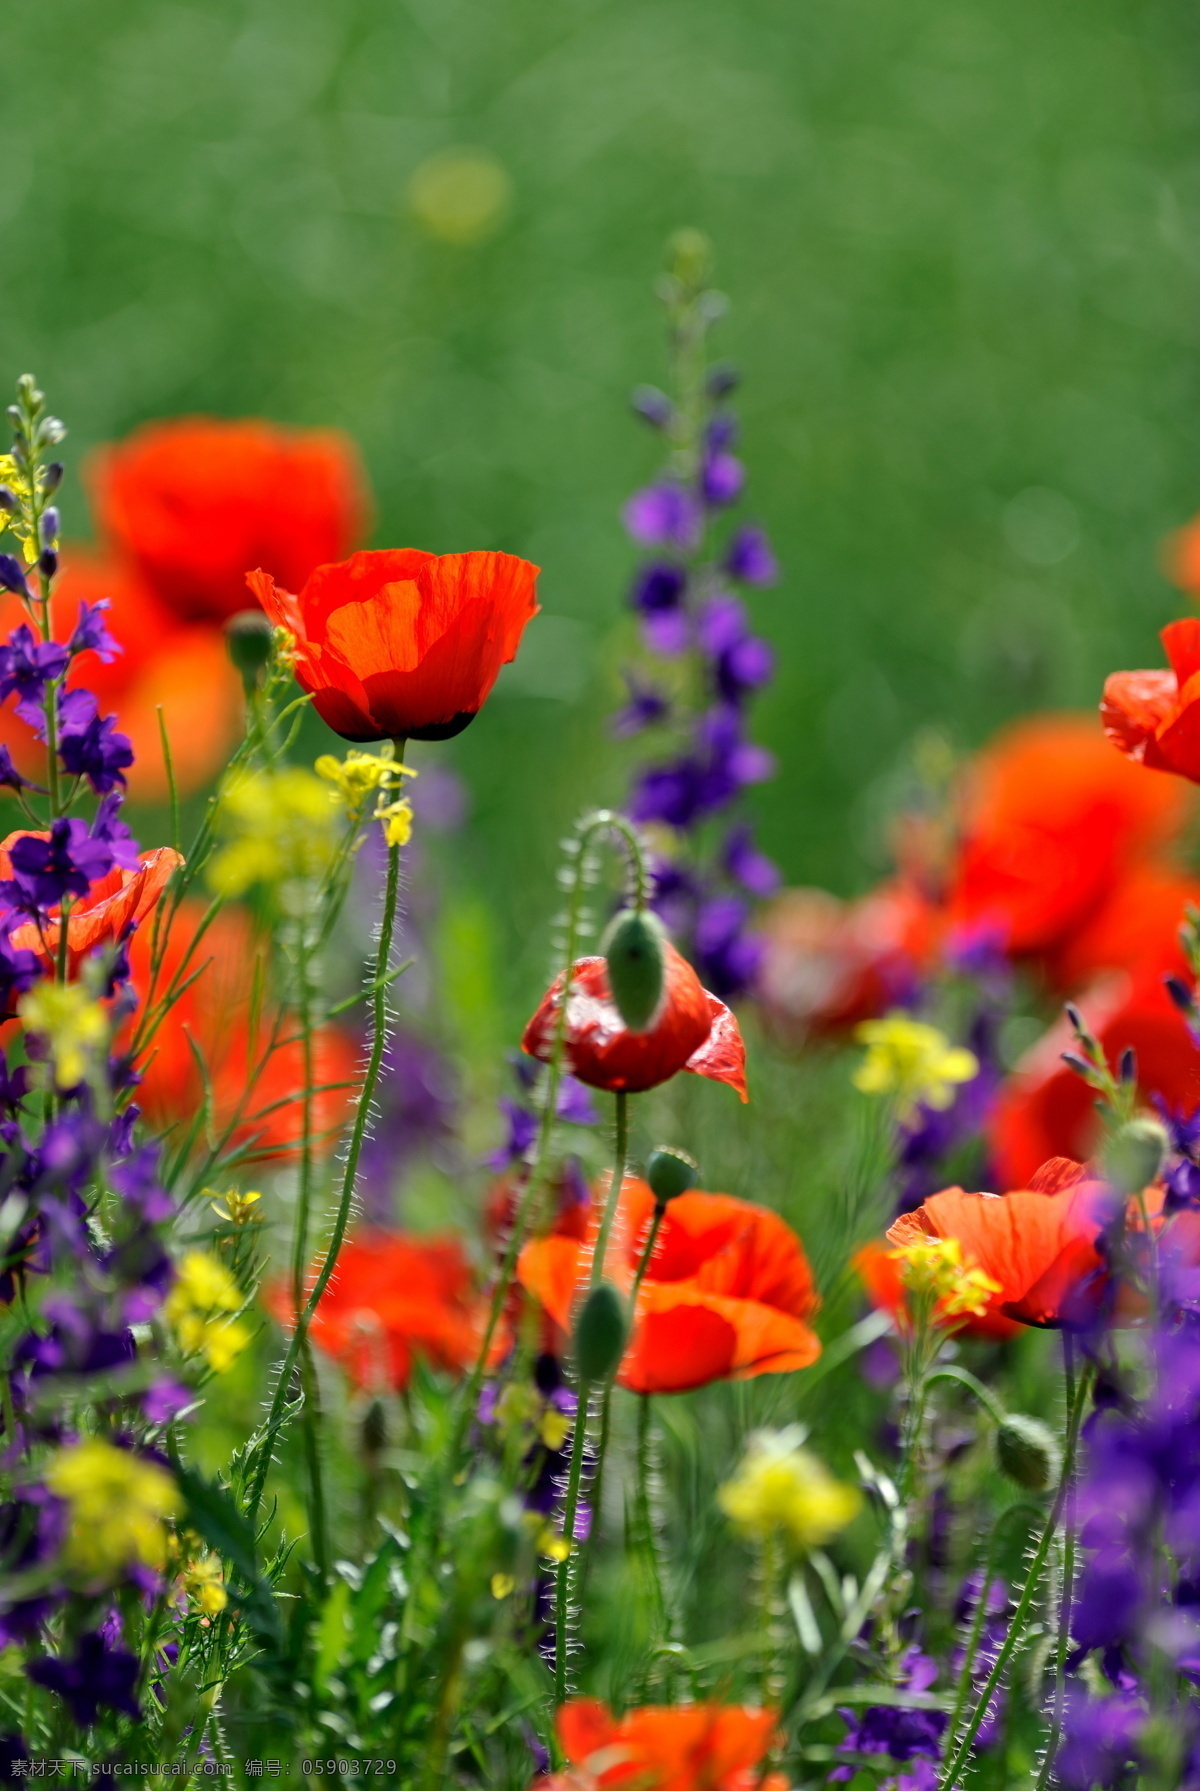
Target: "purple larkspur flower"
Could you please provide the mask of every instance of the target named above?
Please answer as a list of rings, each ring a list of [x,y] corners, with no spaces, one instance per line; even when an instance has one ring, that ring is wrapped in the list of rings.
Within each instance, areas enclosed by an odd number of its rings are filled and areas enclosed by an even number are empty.
[[[117,731],[116,715],[100,717],[95,696],[85,689],[64,693],[60,701],[59,754],[65,769],[73,776],[86,776],[96,794],[107,794],[126,782],[124,772],[134,761],[134,751],[129,737]]]
[[[123,1648],[109,1648],[99,1630],[79,1636],[74,1655],[70,1657],[47,1657],[30,1662],[25,1670],[32,1681],[60,1695],[66,1704],[74,1721],[83,1728],[95,1723],[101,1708],[111,1709],[139,1719],[142,1713],[134,1694],[139,1672],[137,1657]]]
[[[886,1755],[899,1762],[910,1762],[920,1758],[935,1762],[940,1759],[942,1737],[949,1721],[948,1715],[942,1711],[893,1705],[869,1706],[857,1714],[843,1707],[838,1713],[846,1723],[848,1732],[838,1746],[841,1752]],[[902,1687],[916,1693],[927,1692],[937,1677],[937,1663],[912,1646],[905,1654],[899,1683]],[[843,1765],[828,1775],[831,1781],[844,1781],[855,1777],[855,1768]]]
[[[84,821],[77,817],[54,819],[46,839],[30,833],[21,835],[10,848],[11,877],[0,882],[0,899],[20,913],[37,914],[61,903],[66,896],[86,897],[93,883],[108,873],[114,862],[114,850],[106,839],[93,837]]]
[[[726,648],[718,657],[715,668],[715,679],[718,691],[727,702],[735,703],[769,683],[773,677],[775,661],[773,650],[764,639],[751,635],[747,635]]]
[[[765,531],[756,526],[746,525],[735,531],[726,550],[724,566],[729,575],[745,583],[767,587],[777,581],[779,567]]]
[[[701,904],[697,910],[694,932],[694,946],[697,970],[706,987],[721,999],[729,999],[752,987],[757,977],[763,953],[762,941],[747,930],[749,912],[746,904],[737,896],[717,896]]]
[[[647,650],[663,658],[677,658],[688,651],[692,644],[693,631],[691,618],[685,609],[659,612],[643,617],[641,627],[642,638]]]
[[[134,1151],[125,1160],[110,1166],[108,1180],[111,1187],[122,1196],[128,1207],[139,1214],[148,1224],[164,1223],[175,1211],[174,1203],[162,1185],[160,1177],[160,1145],[146,1143]]]
[[[698,544],[702,523],[701,509],[694,495],[685,487],[673,481],[663,480],[636,492],[623,508],[622,517],[627,531],[634,540],[645,546],[664,546],[690,550]]]
[[[22,624],[10,633],[7,644],[0,648],[0,699],[16,691],[18,698],[14,711],[25,721],[35,726],[44,720],[42,709],[46,684],[62,675],[69,661],[68,649],[58,641],[38,642],[28,624]]]
[[[104,663],[108,663],[123,650],[120,643],[112,636],[106,625],[106,614],[111,606],[109,599],[102,599],[93,604],[81,601],[79,618],[67,644],[72,657],[88,650],[95,652]]]
[[[1145,1711],[1135,1699],[1125,1694],[1093,1699],[1076,1683],[1068,1688],[1062,1740],[1056,1762],[1056,1776],[1066,1791],[1090,1791],[1094,1787],[1115,1787],[1128,1767],[1138,1763],[1138,1742],[1147,1719]]]
[[[15,790],[26,788],[39,789],[42,788],[34,784],[20,773],[14,765],[10,750],[7,746],[0,744],[0,785]]]
[[[745,481],[745,470],[742,462],[734,455],[721,451],[705,453],[701,467],[701,487],[705,501],[711,507],[721,507],[734,503],[741,494]]]
[[[142,1396],[142,1408],[148,1422],[153,1425],[164,1425],[170,1423],[194,1401],[195,1396],[191,1390],[169,1376],[162,1376],[151,1383]]]
[[[627,738],[663,721],[669,713],[670,705],[665,695],[653,685],[627,670],[622,674],[629,692],[629,702],[613,716],[610,724],[612,732],[616,738]]]
[[[683,568],[671,562],[651,562],[638,570],[630,594],[631,606],[644,615],[670,614],[679,610],[684,600],[687,587],[687,577]]]
[[[755,846],[751,826],[742,824],[730,830],[726,838],[723,854],[724,867],[729,876],[751,894],[763,898],[773,895],[781,884],[781,874],[774,862]]]
[[[92,823],[91,833],[94,838],[105,842],[111,851],[113,863],[125,869],[136,870],[139,866],[139,845],[121,815],[123,795],[118,789],[102,797]]]

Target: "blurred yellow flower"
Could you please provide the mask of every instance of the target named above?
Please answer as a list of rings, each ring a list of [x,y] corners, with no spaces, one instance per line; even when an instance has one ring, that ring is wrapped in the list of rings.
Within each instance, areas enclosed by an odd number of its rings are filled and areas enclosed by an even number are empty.
[[[942,1031],[900,1012],[881,1019],[863,1021],[855,1030],[856,1040],[867,1048],[866,1055],[853,1074],[854,1085],[864,1093],[895,1096],[898,1117],[908,1118],[920,1103],[939,1111],[951,1106],[956,1085],[972,1081],[981,1067],[975,1054],[963,1047],[954,1047]]]
[[[108,1041],[109,1021],[103,1006],[94,1000],[82,983],[59,983],[44,980],[19,999],[18,1012],[28,1031],[46,1040],[53,1064],[55,1085],[62,1090],[75,1087],[86,1079]]]
[[[90,1580],[109,1580],[134,1563],[161,1569],[165,1559],[167,1537],[164,1520],[180,1511],[179,1489],[166,1469],[96,1437],[60,1449],[49,1463],[45,1478],[50,1490],[69,1504],[69,1525],[64,1553],[68,1565]]]
[[[490,151],[461,147],[438,152],[420,164],[409,179],[408,198],[413,215],[432,237],[462,247],[483,239],[497,228],[510,208],[513,182],[504,167]]]
[[[897,1247],[889,1252],[890,1259],[898,1263],[900,1276],[907,1290],[918,1298],[929,1298],[939,1302],[943,1316],[982,1316],[988,1308],[989,1297],[1002,1291],[999,1283],[964,1258],[960,1241],[955,1238],[930,1237],[914,1243]]]
[[[320,877],[334,857],[337,841],[337,815],[322,780],[305,770],[293,766],[279,771],[239,774],[220,790],[216,826],[225,843],[215,852],[208,869],[208,882],[216,894],[232,898],[240,897],[257,884],[273,885],[284,881]]]
[[[799,1551],[808,1551],[827,1542],[853,1519],[862,1501],[856,1489],[833,1478],[820,1460],[799,1445],[799,1434],[794,1428],[780,1432],[762,1431],[752,1437],[733,1478],[718,1488],[718,1504],[737,1529],[760,1543],[781,1532]]]
[[[208,1615],[216,1615],[228,1605],[228,1595],[223,1584],[223,1564],[217,1555],[209,1553],[196,1560],[188,1563],[184,1570],[183,1578],[186,1591],[201,1611]]]
[[[377,790],[388,790],[398,786],[402,777],[416,777],[416,772],[396,760],[354,749],[348,752],[342,761],[331,754],[323,754],[316,760],[314,768],[317,774],[334,785],[333,798],[341,804],[352,818],[359,816],[368,794]]]
[[[220,1218],[237,1226],[243,1226],[262,1216],[254,1210],[262,1198],[261,1192],[231,1190],[222,1197],[215,1196],[213,1189],[205,1189],[205,1193],[211,1195],[210,1205]]]
[[[375,816],[382,824],[386,843],[389,847],[406,845],[412,834],[413,810],[407,798],[400,798],[390,804],[377,808]]]
[[[164,1316],[172,1328],[183,1355],[202,1355],[214,1372],[223,1373],[250,1342],[250,1330],[243,1324],[227,1315],[239,1311],[244,1302],[236,1282],[223,1263],[208,1251],[190,1250],[178,1262],[176,1279],[164,1304]]]

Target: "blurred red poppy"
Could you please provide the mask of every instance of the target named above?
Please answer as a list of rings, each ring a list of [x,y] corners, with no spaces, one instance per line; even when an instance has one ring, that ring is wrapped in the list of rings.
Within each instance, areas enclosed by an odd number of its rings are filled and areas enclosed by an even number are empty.
[[[628,1787],[628,1791],[787,1791],[787,1779],[780,1773],[762,1774],[761,1764],[776,1741],[777,1713],[767,1710],[709,1702],[677,1708],[650,1706],[631,1710],[618,1720],[602,1702],[579,1698],[564,1705],[557,1718],[559,1740],[569,1763],[581,1770],[537,1781],[537,1791],[590,1791],[599,1787]]]
[[[1200,597],[1200,516],[1166,538],[1162,559],[1166,573],[1178,587],[1193,597]]]
[[[134,870],[116,867],[92,885],[87,895],[74,902],[67,919],[67,975],[77,977],[82,960],[91,952],[119,943],[131,927],[143,921],[158,903],[175,868],[185,861],[173,848],[165,847],[139,854],[139,868]],[[56,965],[61,935],[61,913],[57,906],[49,910],[49,918],[41,929],[34,921],[24,922],[12,929],[9,941],[15,948],[33,950],[48,969]],[[30,830],[15,831],[0,842],[0,879],[12,876],[10,850],[19,839],[30,836]],[[31,837],[50,838],[43,831]]]
[[[721,1379],[742,1379],[809,1366],[819,1355],[821,1346],[809,1323],[820,1303],[800,1240],[774,1211],[728,1195],[691,1191],[672,1200],[666,1210],[652,1259],[640,1290],[632,1335],[618,1377],[621,1384],[640,1393],[682,1392]],[[519,1257],[518,1276],[565,1333],[570,1329],[575,1303],[586,1292],[602,1203],[599,1195],[593,1204],[588,1242],[557,1233],[526,1244]],[[606,1278],[628,1292],[647,1240],[655,1199],[646,1183],[631,1177],[624,1182],[605,1265]]]
[[[525,626],[537,612],[535,589],[538,567],[503,552],[471,552],[439,556],[412,548],[355,554],[340,564],[321,565],[295,596],[265,570],[249,573],[248,584],[273,622],[290,630],[296,641],[296,678],[328,725],[349,741],[377,741],[388,737],[443,740],[462,732],[483,705],[503,665],[515,658]]]
[[[737,1020],[728,1008],[702,987],[694,970],[669,942],[665,946],[665,990],[658,1017],[648,1030],[636,1034],[626,1027],[611,998],[604,957],[594,956],[575,961],[567,1003],[566,1059],[573,1074],[587,1085],[613,1091],[640,1092],[658,1085],[684,1070],[733,1086],[743,1101],[749,1100],[745,1077],[745,1051]],[[552,1048],[563,984],[561,975],[551,986],[524,1031],[522,1050],[545,1062]]]
[[[1044,959],[1048,975],[1058,989],[1070,994],[1086,986],[1105,970],[1125,970],[1137,981],[1149,982],[1171,973],[1185,977],[1188,971],[1179,936],[1187,905],[1200,905],[1200,880],[1152,864],[1130,870],[1118,881],[1098,908]]]
[[[1160,634],[1171,669],[1113,673],[1106,681],[1100,714],[1109,739],[1126,757],[1147,768],[1169,771],[1193,781],[1200,781],[1200,618],[1185,618],[1169,624]]]
[[[344,558],[364,532],[370,502],[356,446],[338,431],[287,428],[257,419],[222,419],[199,416],[146,424],[120,443],[104,445],[89,456],[85,472],[99,531],[171,611],[187,621],[220,622],[247,606],[245,574],[258,566],[290,588],[298,588],[317,566]]]
[[[223,908],[192,951],[204,905],[187,899],[178,907],[168,934],[153,999],[160,1000],[175,982],[199,973],[162,1020],[141,1057],[137,1100],[153,1128],[189,1124],[204,1102],[206,1088],[195,1057],[198,1052],[206,1067],[216,1133],[229,1132],[229,1145],[245,1148],[252,1159],[294,1155],[303,1127],[303,1050],[293,1017],[268,1009],[257,1017],[255,989],[262,986],[265,961],[248,916],[241,909]],[[361,1056],[355,1042],[333,1024],[319,1028],[315,1036],[313,1121],[318,1150],[331,1150],[349,1107]],[[133,986],[144,1004],[150,993],[153,929],[145,926],[135,934],[130,953]]]
[[[440,1368],[462,1371],[477,1359],[482,1336],[479,1302],[462,1240],[452,1235],[424,1237],[366,1229],[345,1241],[339,1254],[336,1271],[317,1306],[308,1335],[316,1346],[339,1363],[354,1385],[371,1393],[407,1386],[416,1354]],[[277,1279],[268,1285],[264,1303],[281,1324],[289,1328],[294,1321],[292,1293],[288,1284]]]
[[[1146,779],[1110,751],[1091,719],[1073,715],[1043,715],[1021,720],[1003,731],[967,768],[961,798],[961,842],[947,895],[948,924],[960,933],[993,935],[1000,948],[1018,956],[1054,951],[1097,910],[1122,874],[1159,851],[1182,829],[1188,814],[1187,794],[1167,780]]]
[[[883,1244],[872,1239],[852,1257],[852,1266],[860,1277],[872,1306],[890,1315],[897,1330],[906,1335],[910,1325],[909,1301],[899,1264]],[[935,1309],[934,1324],[944,1323],[958,1333],[1000,1341],[1015,1335],[1020,1328],[1015,1320],[1003,1316],[996,1302],[989,1301],[988,1309],[982,1314],[957,1315],[950,1319],[942,1319]],[[979,1266],[968,1262],[967,1267]]]
[[[210,626],[182,624],[137,574],[112,557],[72,544],[65,549],[51,604],[51,621],[57,638],[66,639],[77,622],[81,602],[109,601],[108,626],[123,650],[107,664],[90,651],[77,660],[67,680],[68,688],[81,686],[96,693],[102,714],[116,713],[120,730],[130,738],[136,758],[126,774],[130,795],[145,802],[163,801],[169,789],[157,711],[162,708],[177,789],[184,795],[205,785],[220,769],[241,726],[243,701],[240,681],[230,661],[222,636]],[[8,746],[19,771],[40,782],[45,770],[45,747],[13,712],[15,696],[0,707],[0,740]],[[0,596],[0,633],[27,619],[22,603],[14,594]]]
[[[1039,1165],[1052,1156],[1064,1156],[1084,1160],[1099,1146],[1101,1130],[1094,1093],[1062,1059],[1062,1053],[1075,1047],[1074,1034],[1064,1018],[1037,1041],[1018,1063],[1000,1091],[988,1123],[989,1144],[1000,1183],[1015,1187],[1028,1186]],[[1099,981],[1077,1001],[1084,1018],[1114,1064],[1128,1047],[1135,1051],[1138,1090],[1147,1104],[1157,1094],[1175,1109],[1191,1113],[1200,1103],[1200,1053],[1157,976],[1138,981],[1118,972]]]
[[[913,883],[897,877],[855,901],[845,902],[817,888],[789,890],[771,903],[758,926],[763,952],[756,990],[771,1032],[787,1045],[800,1046],[811,1034],[846,1030],[864,1019],[880,1016],[907,996],[933,956],[939,925],[937,910]]]

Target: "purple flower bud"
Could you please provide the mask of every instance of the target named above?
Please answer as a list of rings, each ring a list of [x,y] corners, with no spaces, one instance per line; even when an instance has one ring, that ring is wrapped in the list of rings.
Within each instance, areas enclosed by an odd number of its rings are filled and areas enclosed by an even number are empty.
[[[650,385],[640,385],[633,392],[631,402],[634,412],[654,427],[663,430],[669,426],[674,414],[674,407],[668,396],[659,389]]]
[[[691,623],[686,612],[682,610],[655,613],[645,617],[642,624],[642,636],[648,650],[662,657],[673,658],[684,654],[691,645],[692,635]]]
[[[732,829],[725,843],[724,862],[727,872],[749,892],[760,897],[771,896],[778,888],[782,879],[778,867],[764,854],[755,847],[750,827],[744,824]]]
[[[11,513],[17,509],[19,500],[11,488],[4,484],[0,484],[0,511]]]
[[[670,705],[666,697],[652,685],[641,681],[634,673],[627,671],[622,673],[629,690],[630,701],[614,715],[610,724],[613,734],[618,738],[628,738],[648,727],[662,721],[669,712]]]
[[[698,624],[698,640],[704,652],[715,658],[747,635],[747,619],[745,609],[740,600],[730,595],[719,595],[707,601],[700,614]]]
[[[767,642],[758,637],[748,636],[729,647],[720,657],[717,666],[717,686],[720,693],[728,702],[736,702],[752,691],[762,688],[771,680],[774,670],[774,654]]]
[[[705,429],[705,441],[708,452],[714,455],[724,452],[732,447],[737,438],[738,426],[736,417],[730,413],[722,413],[712,418]]]
[[[31,596],[24,571],[19,561],[12,555],[0,554],[0,588],[14,592],[26,598]]]
[[[1164,984],[1170,998],[1176,1007],[1185,1015],[1191,1015],[1194,1007],[1194,998],[1192,990],[1177,975],[1170,975],[1164,978]]]
[[[663,562],[652,562],[638,570],[630,595],[631,606],[647,615],[673,612],[678,610],[684,599],[687,583],[686,574],[680,566]]]
[[[622,511],[625,527],[633,539],[646,546],[673,546],[689,551],[699,544],[702,522],[700,508],[691,492],[676,482],[664,481],[634,493]]]
[[[59,561],[57,552],[50,548],[44,548],[39,554],[37,562],[39,570],[44,577],[52,579],[57,573]]]
[[[731,394],[740,382],[740,373],[730,362],[715,363],[709,370],[706,379],[706,389],[710,398],[718,402]]]
[[[759,528],[747,525],[737,530],[728,546],[725,559],[725,570],[733,577],[750,584],[768,586],[777,581],[779,568],[765,532]]]
[[[39,521],[39,538],[41,545],[45,548],[53,547],[58,537],[60,530],[60,522],[59,513],[56,507],[50,505],[43,512]]]
[[[53,493],[60,486],[64,473],[64,465],[59,462],[49,462],[42,471],[41,482],[43,491],[48,494]]]
[[[734,503],[742,491],[745,478],[743,464],[734,456],[723,451],[706,455],[701,472],[701,485],[705,502],[712,507],[718,507]]]

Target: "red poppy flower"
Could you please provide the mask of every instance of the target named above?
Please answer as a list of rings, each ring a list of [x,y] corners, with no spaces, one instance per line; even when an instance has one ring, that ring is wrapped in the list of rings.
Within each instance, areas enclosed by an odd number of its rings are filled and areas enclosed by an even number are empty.
[[[767,1710],[710,1702],[677,1708],[649,1706],[630,1711],[618,1720],[602,1702],[579,1698],[564,1705],[556,1720],[563,1754],[582,1771],[537,1781],[542,1791],[591,1791],[595,1788],[626,1786],[631,1791],[782,1791],[787,1791],[787,1781],[781,1773],[761,1774],[759,1767],[776,1740],[777,1713]]]
[[[889,1314],[897,1330],[906,1334],[911,1323],[908,1296],[898,1263],[884,1245],[872,1240],[862,1247],[852,1258],[852,1265],[862,1281],[872,1306]],[[981,1314],[971,1314],[943,1320],[935,1309],[934,1324],[944,1322],[956,1332],[997,1341],[1005,1340],[1016,1334],[1020,1327],[1016,1321],[1000,1313],[997,1301],[989,1301],[988,1309]]]
[[[296,678],[328,725],[348,740],[371,741],[387,738],[446,739],[462,731],[482,707],[503,665],[515,658],[525,626],[537,611],[535,587],[538,568],[512,555],[494,552],[472,552],[439,556],[412,548],[355,554],[340,564],[320,565],[295,597],[264,571],[251,572],[247,582],[274,623],[289,629],[296,639]]]
[[[362,536],[370,502],[355,444],[337,431],[284,428],[261,420],[185,417],[144,425],[123,442],[102,447],[89,458],[85,471],[99,531],[176,615],[187,620],[221,621],[246,606],[245,574],[260,566],[290,588],[298,588],[317,566],[343,558]]]
[[[731,1196],[692,1191],[673,1199],[666,1210],[652,1259],[639,1293],[633,1333],[618,1378],[622,1385],[641,1393],[682,1392],[721,1379],[742,1379],[809,1366],[820,1353],[820,1343],[808,1322],[820,1304],[801,1241],[775,1212]],[[527,1244],[519,1257],[518,1276],[565,1333],[570,1329],[574,1306],[586,1291],[602,1204],[598,1196],[593,1205],[588,1243],[557,1233]],[[605,1263],[605,1276],[624,1291],[630,1289],[652,1220],[655,1198],[644,1181],[625,1179]]]
[[[401,1390],[409,1383],[415,1354],[444,1369],[463,1370],[475,1362],[482,1338],[479,1305],[468,1260],[461,1240],[455,1236],[425,1237],[366,1230],[346,1240],[339,1254],[336,1270],[314,1313],[308,1336],[318,1348],[338,1362],[354,1385],[368,1391]],[[281,1324],[289,1327],[294,1319],[291,1287],[277,1280],[266,1290],[266,1305]]]
[[[1007,1194],[969,1193],[955,1186],[929,1197],[919,1209],[898,1219],[886,1234],[892,1246],[909,1245],[925,1237],[956,1238],[965,1257],[998,1284],[1001,1291],[991,1299],[994,1311],[1027,1325],[1048,1326],[1082,1322],[1096,1308],[1108,1270],[1096,1242],[1114,1214],[1112,1193],[1103,1183],[1088,1179],[1088,1171],[1079,1163],[1058,1157],[1043,1165],[1025,1188]]]
[[[1200,618],[1185,618],[1169,624],[1160,634],[1171,669],[1114,673],[1106,681],[1100,714],[1109,739],[1126,757],[1147,768],[1169,771],[1193,781],[1200,781]]]
[[[1074,1048],[1074,1037],[1065,1018],[1049,1030],[1020,1060],[1002,1088],[988,1122],[989,1143],[1000,1181],[1009,1186],[1026,1186],[1040,1164],[1053,1155],[1085,1160],[1100,1144],[1100,1125],[1093,1092],[1062,1060],[1062,1053]],[[1135,1052],[1139,1092],[1147,1105],[1156,1094],[1172,1107],[1191,1113],[1200,1103],[1200,1053],[1191,1040],[1185,1024],[1157,977],[1138,982],[1118,973],[1098,982],[1078,1003],[1088,1025],[1114,1063],[1131,1046]]]
[[[205,905],[186,899],[177,910],[167,938],[153,1000],[161,999],[181,971],[183,980],[199,972],[161,1022],[143,1056],[138,1101],[149,1123],[157,1129],[189,1124],[206,1095],[193,1045],[205,1062],[218,1135],[231,1126],[230,1142],[258,1158],[293,1155],[303,1128],[303,1050],[292,1016],[266,1013],[256,1019],[251,1009],[262,949],[244,910],[223,908],[189,957]],[[314,1057],[316,1093],[313,1104],[314,1135],[325,1149],[332,1149],[357,1081],[360,1054],[354,1041],[334,1025],[317,1029]],[[130,953],[133,986],[144,1004],[150,996],[152,929],[144,927],[135,934]],[[272,1033],[280,1042],[270,1049]]]
[[[96,694],[102,714],[116,713],[120,730],[130,738],[136,758],[126,774],[130,795],[145,802],[162,801],[169,792],[157,710],[162,707],[177,789],[185,795],[209,782],[222,766],[241,725],[243,699],[240,681],[230,662],[222,636],[209,626],[182,624],[136,573],[112,558],[78,546],[66,548],[51,604],[51,621],[57,639],[66,639],[77,622],[81,602],[109,601],[108,627],[123,650],[107,664],[89,651],[74,664],[67,687],[83,686]],[[0,740],[9,747],[18,769],[35,781],[44,781],[45,748],[13,711],[15,695],[0,710]],[[28,619],[19,598],[7,593],[0,601],[0,633]]]
[[[909,881],[897,877],[851,903],[817,889],[788,890],[770,905],[759,927],[764,953],[756,989],[771,1030],[785,1043],[799,1047],[810,1034],[841,1031],[888,1011],[908,992],[933,955],[939,923],[935,906]]]
[[[1179,935],[1187,905],[1200,903],[1200,881],[1168,869],[1149,865],[1130,870],[1113,888],[1102,903],[1076,930],[1069,934],[1045,960],[1048,975],[1057,988],[1068,994],[1081,989],[1106,970],[1126,970],[1136,981],[1149,983],[1170,973],[1186,977],[1188,970]]]
[[[951,927],[971,934],[992,933],[1003,948],[1017,956],[1052,951],[1096,910],[1125,871],[1164,846],[1182,828],[1188,813],[1186,794],[1167,780],[1146,779],[1108,749],[1101,733],[1087,717],[1049,714],[1023,720],[1004,730],[969,766],[962,789],[961,842],[947,895],[947,917]]]
[[[138,870],[116,867],[92,885],[87,896],[76,901],[69,911],[67,923],[67,964],[69,977],[77,977],[82,960],[91,952],[117,944],[135,924],[142,922],[158,902],[175,868],[184,862],[181,855],[170,847],[140,853]],[[53,907],[42,930],[32,920],[14,927],[9,940],[15,948],[33,950],[48,969],[56,965],[61,935],[60,909]],[[12,877],[11,848],[31,830],[19,830],[8,835],[0,844],[0,879]],[[49,833],[39,832],[32,837],[49,838]]]
[[[567,1003],[566,1059],[573,1074],[587,1085],[613,1091],[640,1092],[658,1085],[684,1070],[733,1086],[743,1101],[748,1101],[744,1046],[736,1018],[722,1002],[702,988],[694,970],[669,942],[665,946],[666,962],[664,995],[658,1018],[646,1032],[636,1033],[627,1029],[611,999],[604,957],[588,957],[575,961]],[[547,992],[524,1032],[522,1050],[545,1062],[552,1048],[563,984],[561,975]]]

